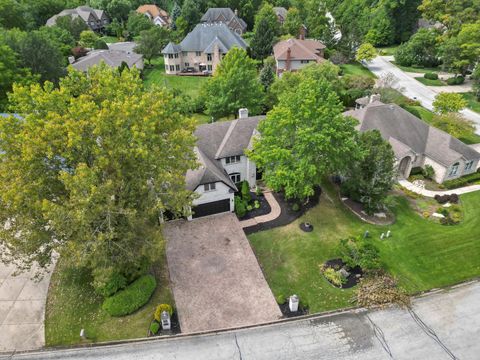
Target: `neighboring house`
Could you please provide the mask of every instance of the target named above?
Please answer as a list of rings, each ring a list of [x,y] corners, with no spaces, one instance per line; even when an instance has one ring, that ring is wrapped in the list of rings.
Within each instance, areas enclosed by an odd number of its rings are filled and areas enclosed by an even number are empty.
[[[157,26],[167,27],[171,27],[171,19],[166,11],[162,9],[157,6],[152,4],[153,5],[143,5],[138,7],[136,11],[138,13],[143,14]]]
[[[209,8],[205,14],[202,17],[200,21],[203,23],[222,23],[226,25],[233,31],[240,35],[246,32],[247,28],[247,25],[243,19],[239,18],[237,10],[233,11],[229,8]]]
[[[186,175],[186,183],[188,189],[197,193],[199,197],[193,201],[192,215],[189,219],[218,213],[234,211],[234,193],[239,190],[236,185],[243,181],[248,181],[250,187],[256,187],[257,171],[255,163],[249,160],[245,154],[245,149],[251,149],[253,137],[258,133],[256,129],[259,122],[265,116],[248,117],[247,109],[240,109],[240,118],[232,121],[222,122],[200,125],[194,133],[197,139],[195,150],[200,167],[194,170],[189,170]]]
[[[116,50],[128,52],[134,52],[134,50],[137,45],[135,42],[131,41],[132,42],[123,42],[109,43],[107,44],[110,51],[111,50]]]
[[[167,74],[190,73],[204,72],[209,74],[214,72],[221,60],[232,47],[238,47],[246,50],[247,45],[240,35],[232,31],[223,23],[215,24],[198,24],[182,41],[178,46],[171,42],[162,50],[165,60],[165,69]]]
[[[359,109],[348,111],[344,114],[356,118],[360,123],[356,129],[362,132],[375,129],[379,131],[384,139],[390,143],[397,159],[398,175],[404,178],[408,178],[413,167],[423,168],[427,165],[432,166],[435,171],[435,181],[439,183],[473,173],[477,170],[480,158],[480,154],[471,147],[443,131],[429,125],[396,104],[385,104],[375,99]]]
[[[97,9],[93,9],[87,6],[80,6],[74,9],[66,9],[48,19],[46,23],[47,26],[55,26],[56,22],[59,17],[68,16],[72,17],[72,19],[81,18],[90,29],[94,31],[98,31],[104,28],[110,22],[108,17],[105,12],[105,11]]]
[[[143,55],[128,51],[114,50],[92,50],[85,56],[78,59],[71,64],[74,68],[80,71],[86,72],[91,67],[99,64],[103,62],[107,65],[113,68],[121,67],[122,62],[125,62],[129,68],[135,67],[140,70],[143,70],[144,66],[143,59]]]
[[[300,69],[310,63],[320,63],[324,61],[324,53],[325,45],[319,41],[311,39],[300,39],[293,38],[279,42],[273,47],[275,62],[276,60],[277,75],[281,75],[284,71],[295,71]]]
[[[283,25],[287,16],[287,9],[283,7],[274,7],[273,9],[277,17],[280,24]]]

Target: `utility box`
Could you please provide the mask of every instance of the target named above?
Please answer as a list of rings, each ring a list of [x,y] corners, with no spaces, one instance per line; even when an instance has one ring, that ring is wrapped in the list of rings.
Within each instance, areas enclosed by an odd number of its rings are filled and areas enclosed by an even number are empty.
[[[170,330],[171,328],[171,321],[169,313],[167,311],[163,311],[161,314],[161,325],[163,330]]]
[[[289,310],[292,312],[296,312],[298,311],[299,303],[299,299],[297,295],[293,295],[289,297]]]

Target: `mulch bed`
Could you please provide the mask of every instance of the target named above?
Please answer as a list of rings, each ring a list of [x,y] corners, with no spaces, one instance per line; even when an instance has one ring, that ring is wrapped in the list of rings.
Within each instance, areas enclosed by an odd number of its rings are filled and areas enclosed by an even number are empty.
[[[250,192],[251,198],[252,199],[250,203],[253,207],[253,205],[256,199],[259,202],[260,206],[258,209],[254,209],[248,212],[245,216],[240,219],[242,220],[246,220],[259,216],[265,215],[271,212],[271,208],[268,202],[263,194],[261,195],[256,195],[256,193],[252,192]],[[241,196],[240,193],[239,196]]]
[[[354,267],[356,268],[346,270],[351,274],[348,277],[346,282],[340,286],[340,288],[345,289],[351,288],[358,284],[363,273],[362,269],[358,266]],[[340,258],[336,258],[338,259],[332,259],[325,262],[325,266],[330,268],[334,268],[335,270],[339,270],[346,265],[345,264]],[[333,286],[337,287],[336,285],[332,284]],[[359,275],[361,276],[356,276]]]
[[[364,221],[371,224],[378,225],[390,225],[394,223],[395,219],[394,215],[390,212],[385,212],[387,218],[380,218],[375,216],[371,216],[365,213],[363,205],[349,198],[350,199],[342,200],[342,201],[345,206],[359,217]]]
[[[155,335],[152,336],[160,336],[173,335],[180,334],[181,330],[177,312],[175,310],[172,315],[170,320],[171,322],[171,329],[169,330],[163,330],[160,325],[160,329],[159,332]]]
[[[299,316],[306,315],[310,312],[309,311],[308,307],[304,307],[300,304],[297,312],[291,312],[289,308],[289,304],[287,300],[284,304],[279,304],[279,307],[284,317],[290,318]]]
[[[299,218],[308,210],[316,206],[320,200],[320,196],[322,191],[320,187],[316,187],[314,194],[309,199],[308,203],[299,203],[293,199],[286,200],[283,192],[277,192],[279,193],[271,192],[279,204],[281,209],[281,215],[276,219],[265,223],[261,223],[244,229],[245,234],[251,234],[260,231],[268,230],[273,228],[287,225]],[[299,206],[298,211],[294,211],[293,207],[296,202]]]

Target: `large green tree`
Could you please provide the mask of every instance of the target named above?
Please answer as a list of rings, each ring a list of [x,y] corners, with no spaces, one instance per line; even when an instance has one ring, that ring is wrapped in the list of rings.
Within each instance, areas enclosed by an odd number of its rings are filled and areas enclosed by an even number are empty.
[[[395,181],[395,156],[390,144],[382,138],[381,134],[377,130],[373,130],[357,134],[357,154],[352,158],[345,174],[347,179],[342,186],[345,192],[353,199],[363,204],[366,212],[370,214],[381,208],[385,200]]]
[[[266,119],[261,122],[258,129],[261,136],[254,141],[253,151],[248,154],[264,172],[264,179],[267,185],[276,191],[284,190],[287,198],[295,198],[304,199],[313,195],[315,186],[320,184],[324,176],[344,169],[355,148],[355,121],[351,118],[346,118],[342,115],[343,107],[329,82],[324,79],[319,80],[306,75],[296,87],[282,94],[278,103],[267,115]]]
[[[17,28],[24,28],[26,23],[24,15],[25,8],[16,0],[0,0],[0,27],[8,29],[16,27]]]
[[[303,22],[301,17],[300,12],[297,8],[293,7],[289,9],[288,10],[287,15],[285,20],[283,26],[284,33],[297,37]]]
[[[130,278],[131,273],[149,263],[158,252],[158,217],[163,210],[180,215],[190,202],[191,194],[185,187],[185,173],[190,168],[195,168],[193,122],[177,111],[176,102],[170,93],[160,88],[145,90],[137,70],[125,70],[121,73],[104,65],[90,69],[88,75],[72,69],[56,88],[50,83],[28,87],[16,86],[11,97],[12,111],[22,115],[22,119],[11,117],[0,121],[0,224],[0,240],[9,251],[2,252],[2,260],[14,260],[27,267],[35,261],[44,266],[50,263],[52,254],[55,250],[72,265],[89,268],[97,276],[116,270]]]
[[[203,96],[205,100],[206,113],[211,116],[217,119],[225,116],[236,115],[240,108],[248,108],[251,114],[257,114],[261,111],[264,96],[262,86],[258,78],[255,62],[248,56],[245,50],[234,47],[226,55],[216,69],[212,78],[208,80],[203,89]]]
[[[255,24],[253,32],[253,36],[250,45],[254,58],[262,60],[271,54],[273,50],[273,46],[276,40],[276,38],[280,33],[280,26],[273,8],[269,3],[265,3],[255,18]]]
[[[184,0],[184,1],[181,12],[181,18],[185,20],[188,25],[187,30],[187,32],[192,30],[195,26],[200,21],[202,14],[199,8],[198,4],[196,0]]]
[[[143,55],[146,60],[150,64],[152,59],[160,55],[162,50],[168,43],[170,35],[170,31],[163,27],[159,26],[155,26],[149,29],[141,31],[139,39],[137,41],[137,45],[134,50],[136,52]]]
[[[427,67],[433,67],[440,64],[438,40],[439,34],[435,29],[421,29],[413,35],[409,41],[404,43],[398,47],[395,53],[395,62],[404,66],[410,66],[415,65]]]

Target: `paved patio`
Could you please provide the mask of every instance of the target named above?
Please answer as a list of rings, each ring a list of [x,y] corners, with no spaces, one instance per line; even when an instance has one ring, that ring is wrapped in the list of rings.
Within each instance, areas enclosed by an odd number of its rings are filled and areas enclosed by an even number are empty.
[[[222,329],[268,322],[279,319],[281,312],[265,279],[254,254],[236,216],[230,213],[196,219],[190,222],[183,220],[173,221],[165,224],[164,231],[167,241],[167,257],[173,291],[183,333]]]
[[[44,323],[45,307],[51,272],[45,275],[41,281],[37,282],[31,279],[34,270],[13,277],[16,267],[7,265],[0,262],[0,352],[5,351],[16,351],[37,349],[43,347],[45,343],[44,332]]]

